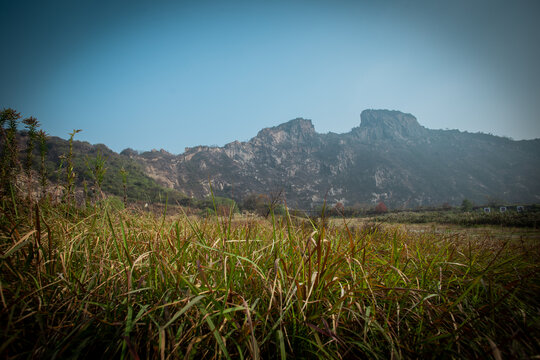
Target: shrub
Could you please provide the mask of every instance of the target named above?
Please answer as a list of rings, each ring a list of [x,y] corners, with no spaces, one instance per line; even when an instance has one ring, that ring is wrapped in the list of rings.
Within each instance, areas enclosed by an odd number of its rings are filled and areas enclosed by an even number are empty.
[[[386,213],[388,212],[388,208],[382,201],[378,203],[375,208],[375,212],[379,214]]]

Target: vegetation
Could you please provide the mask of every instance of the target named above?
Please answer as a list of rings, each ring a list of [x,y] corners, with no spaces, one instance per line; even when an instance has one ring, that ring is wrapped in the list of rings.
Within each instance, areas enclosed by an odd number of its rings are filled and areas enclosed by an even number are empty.
[[[70,135],[69,142],[69,149],[67,155],[62,158],[65,160],[65,168],[66,172],[65,185],[64,184],[65,191],[64,195],[65,195],[68,207],[70,204],[70,200],[74,190],[74,186],[76,174],[75,175],[73,164],[73,142],[74,136],[82,130],[78,129],[69,134]]]
[[[76,133],[71,133],[68,141],[55,137],[48,137],[45,132],[39,131],[38,136],[39,148],[33,150],[37,156],[33,159],[33,168],[40,173],[39,178],[45,189],[47,185],[62,184],[65,192],[83,188],[83,183],[89,185],[94,201],[99,201],[102,197],[103,193],[122,197],[126,196],[127,202],[151,203],[158,202],[164,203],[167,199],[173,204],[179,202],[187,196],[173,189],[165,188],[146,175],[142,166],[135,161],[115,153],[103,145],[91,145],[85,142],[78,141],[72,138]],[[19,133],[19,144],[29,145],[29,132]],[[81,194],[75,191],[71,196],[76,198],[81,202],[82,198]],[[122,171],[123,170],[129,175],[124,178]],[[68,161],[71,152],[71,166]],[[18,156],[26,156],[27,152]],[[67,171],[71,167],[72,172]]]
[[[242,205],[242,209],[246,211],[252,212],[264,217],[268,217],[271,213],[275,214],[284,215],[286,210],[282,204],[284,195],[282,191],[274,191],[267,194],[259,194],[253,193],[244,198]]]
[[[519,213],[515,211],[508,211],[503,213],[497,212],[484,213],[483,211],[471,211],[467,212],[457,211],[424,211],[416,212],[406,211],[390,213],[383,215],[372,217],[372,221],[389,223],[400,223],[404,224],[409,223],[431,223],[452,224],[464,226],[497,225],[511,227],[526,227],[537,228],[540,224],[540,209],[535,206],[528,206],[526,211]]]
[[[112,209],[106,201],[91,209],[74,211],[68,216],[59,208],[43,203],[33,209],[4,201],[0,237],[0,278],[2,289],[0,321],[3,325],[1,353],[5,356],[44,357],[236,358],[313,357],[329,358],[470,357],[500,356],[525,358],[540,353],[539,309],[540,251],[538,243],[527,239],[503,242],[487,236],[481,240],[425,233],[414,235],[392,227],[372,226],[357,228],[300,222],[287,216],[273,219],[212,216],[207,217],[165,216]],[[29,221],[31,209],[37,215],[34,222]]]
[[[466,212],[474,210],[473,209],[473,203],[469,200],[468,199],[464,199],[462,202],[461,209]]]
[[[168,214],[166,204],[161,214],[124,207],[121,197],[109,196],[89,204],[68,200],[56,203],[45,197],[34,203],[21,187],[14,186],[0,197],[0,356],[4,358],[181,358],[188,359],[211,358],[317,358],[332,359],[355,358],[530,358],[540,355],[540,246],[536,238],[494,238],[488,231],[481,238],[449,233],[413,232],[401,227],[371,223],[356,226],[342,218],[340,223],[294,217],[286,210],[279,216],[270,205],[268,217],[238,214],[233,200],[213,197],[197,202],[211,210],[199,215]],[[8,184],[16,184],[13,172],[2,172]]]
[[[28,142],[26,151],[25,168],[26,173],[30,183],[31,183],[32,175],[33,153],[35,145],[38,135],[37,129],[39,126],[39,122],[33,117],[29,117],[23,121],[28,132]]]
[[[388,212],[387,206],[383,203],[385,202],[380,202],[376,205],[375,210],[375,212],[379,214],[385,213]]]
[[[1,152],[2,156],[1,180],[2,190],[3,194],[9,194],[14,186],[13,182],[17,175],[19,168],[18,145],[16,139],[18,121],[21,117],[20,113],[8,108],[9,109],[3,109],[0,113],[1,142],[2,146]]]
[[[46,156],[47,152],[47,135],[45,131],[41,130],[38,133],[39,148],[40,160],[39,167],[40,179],[40,183],[42,190],[42,197],[45,197],[47,184],[47,169],[45,163]]]
[[[451,224],[463,226],[472,226],[495,225],[511,227],[526,227],[537,228],[540,224],[540,206],[536,205],[516,206],[506,207],[504,212],[499,212],[500,204],[492,205],[489,213],[484,212],[484,207],[474,207],[470,201],[464,200],[460,208],[454,208],[447,204],[443,204],[441,207],[433,208],[426,208],[415,210],[388,210],[382,201],[372,208],[359,206],[345,207],[339,203],[325,210],[325,215],[329,217],[345,218],[358,218],[367,219],[373,222],[408,224],[423,224],[428,223]],[[310,215],[323,213],[323,206],[319,206],[315,211],[310,213]],[[297,214],[302,216],[302,211],[298,211]]]

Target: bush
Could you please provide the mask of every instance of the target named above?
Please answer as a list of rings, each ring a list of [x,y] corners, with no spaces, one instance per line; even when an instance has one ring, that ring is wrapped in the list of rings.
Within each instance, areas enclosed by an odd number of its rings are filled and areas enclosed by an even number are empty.
[[[473,203],[469,200],[468,199],[464,199],[461,205],[461,207],[462,211],[467,212],[472,211],[473,207]]]
[[[375,212],[379,214],[386,213],[388,212],[388,209],[386,205],[381,201],[382,202],[379,202],[375,208]]]

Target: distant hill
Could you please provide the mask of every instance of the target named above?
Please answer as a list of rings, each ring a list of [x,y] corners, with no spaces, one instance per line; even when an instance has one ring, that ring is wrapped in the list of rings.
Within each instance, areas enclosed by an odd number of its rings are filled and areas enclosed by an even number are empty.
[[[443,203],[459,204],[465,197],[480,204],[495,200],[505,202],[530,203],[540,201],[540,139],[517,141],[487,134],[462,132],[455,130],[431,130],[420,125],[414,116],[397,111],[379,110],[364,110],[361,115],[361,125],[342,135],[334,133],[321,134],[316,132],[310,120],[298,118],[275,127],[262,129],[254,138],[246,142],[233,142],[221,147],[198,146],[186,149],[184,154],[174,155],[161,150],[139,154],[126,149],[122,154],[142,165],[146,174],[164,186],[176,189],[191,196],[201,197],[209,194],[209,178],[216,194],[239,200],[251,193],[270,193],[283,188],[289,207],[308,208],[321,204],[325,196],[330,204],[339,201],[347,205],[372,204],[382,200],[391,207],[406,208],[420,206],[439,205]]]
[[[290,207],[307,209],[321,204],[325,196],[329,203],[341,202],[347,206],[355,205],[371,206],[379,200],[394,208],[439,205],[446,202],[456,205],[466,198],[478,203],[485,203],[496,200],[508,203],[532,203],[540,201],[540,139],[517,141],[487,134],[462,132],[455,130],[431,130],[420,125],[414,116],[397,111],[379,110],[364,110],[361,115],[361,124],[347,133],[317,133],[310,120],[298,118],[274,127],[263,129],[248,142],[233,142],[221,147],[199,146],[187,149],[183,154],[175,155],[163,150],[139,153],[129,148],[118,154],[104,146],[75,141],[74,156],[79,185],[83,180],[92,181],[84,159],[92,160],[99,150],[107,159],[108,168],[103,190],[119,196],[122,192],[122,181],[119,172],[123,166],[128,172],[128,195],[133,199],[145,201],[158,201],[167,191],[171,200],[181,202],[187,196],[202,198],[210,194],[209,179],[216,195],[241,200],[250,194],[266,194],[283,190]],[[52,136],[49,141],[48,165],[52,175],[59,164],[59,155],[67,152],[67,141]]]
[[[80,190],[83,185],[83,181],[87,183],[88,192],[92,194],[94,182],[90,169],[95,165],[98,152],[104,160],[106,171],[103,179],[102,192],[123,197],[123,180],[120,172],[123,168],[127,173],[126,179],[127,187],[127,193],[129,201],[154,202],[165,202],[166,198],[172,203],[184,199],[185,195],[178,191],[169,187],[161,186],[157,181],[147,174],[145,166],[139,161],[132,159],[128,156],[118,154],[102,144],[93,145],[89,143],[75,140],[73,144],[73,153],[74,171],[76,175],[75,182]],[[55,184],[62,184],[65,180],[65,164],[61,158],[68,153],[69,141],[53,136],[47,139],[47,150],[46,165],[49,182]],[[21,149],[25,149],[27,139],[26,132],[20,134]],[[39,158],[38,149],[34,149],[34,168],[39,168],[38,162]]]

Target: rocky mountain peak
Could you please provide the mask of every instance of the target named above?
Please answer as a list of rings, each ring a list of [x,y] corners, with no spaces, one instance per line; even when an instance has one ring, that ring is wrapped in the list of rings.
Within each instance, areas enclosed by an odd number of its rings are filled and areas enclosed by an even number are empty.
[[[413,115],[390,110],[366,110],[361,113],[361,124],[348,133],[318,134],[310,120],[298,118],[276,126],[263,129],[247,142],[231,142],[223,147],[197,146],[176,157],[158,151],[139,154],[127,150],[123,154],[142,163],[147,175],[163,186],[172,187],[190,196],[203,197],[210,196],[209,179],[216,195],[231,197],[241,200],[252,194],[267,194],[277,189],[285,192],[288,206],[305,209],[322,204],[325,198],[330,205],[339,202],[348,206],[356,204],[371,206],[383,200],[387,206],[404,208],[445,203],[460,204],[464,197],[481,204],[488,197],[499,197],[508,202],[540,201],[540,139],[516,142],[489,135],[481,135],[442,130],[435,131],[422,127]]]
[[[269,143],[281,143],[285,141],[296,141],[310,138],[317,134],[311,120],[300,118],[294,119],[274,127],[262,129],[254,140],[257,140]]]
[[[315,133],[315,129],[313,125],[311,120],[302,118],[297,118],[279,125],[274,129],[282,130],[292,134],[311,134]]]
[[[387,110],[364,110],[361,114],[361,123],[359,131],[370,138],[377,139],[404,139],[418,137],[423,135],[426,129],[418,123],[417,119],[412,115],[407,113],[403,113],[399,111]]]

